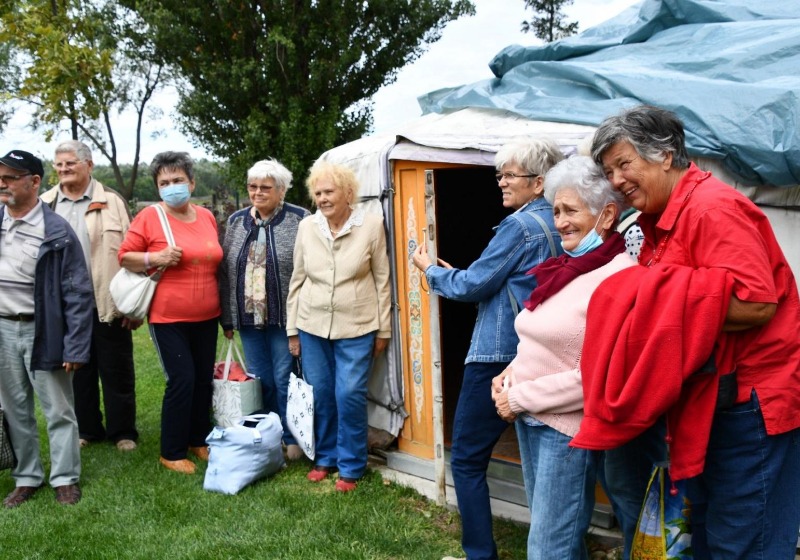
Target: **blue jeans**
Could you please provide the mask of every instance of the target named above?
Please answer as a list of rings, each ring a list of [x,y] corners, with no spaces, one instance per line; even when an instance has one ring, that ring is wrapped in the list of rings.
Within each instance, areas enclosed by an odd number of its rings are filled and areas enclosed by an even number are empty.
[[[634,535],[650,478],[655,464],[666,461],[667,453],[665,440],[666,426],[662,420],[626,444],[618,448],[606,451],[599,477],[609,499],[623,534],[624,546],[623,558],[629,558],[632,540]]]
[[[288,391],[289,375],[292,371],[293,359],[288,349],[288,338],[284,329],[274,325],[261,329],[242,325],[239,332],[245,354],[248,371],[254,375],[260,380],[262,392],[263,407],[278,414],[281,420],[284,435],[283,440],[286,445],[297,444],[289,429],[286,420],[286,410]]]
[[[546,560],[550,559],[581,560],[588,558],[585,536],[590,524],[595,498],[594,492],[599,458],[603,456],[599,452],[568,447],[571,438],[544,424],[530,427],[520,418],[516,423],[526,493],[531,516],[527,550],[527,560]]]
[[[367,386],[372,364],[375,332],[354,338],[333,340],[312,335],[301,330],[299,334],[301,346],[304,379],[313,386],[314,402],[315,463],[319,467],[338,468],[341,477],[359,479],[366,470],[368,450],[367,445],[368,420],[367,415]]]
[[[508,362],[472,362],[465,365],[462,385],[456,410],[453,426],[451,456],[451,468],[462,525],[462,547],[469,560],[493,560],[498,557],[493,535],[493,526],[487,475],[487,471],[494,446],[509,425],[499,417],[491,397],[491,380],[508,366]]]
[[[695,559],[734,560],[793,560],[800,526],[800,429],[773,436],[767,435],[757,396],[754,391],[750,401],[716,413],[714,417],[704,472],[689,481],[688,492],[692,503],[693,549]]]

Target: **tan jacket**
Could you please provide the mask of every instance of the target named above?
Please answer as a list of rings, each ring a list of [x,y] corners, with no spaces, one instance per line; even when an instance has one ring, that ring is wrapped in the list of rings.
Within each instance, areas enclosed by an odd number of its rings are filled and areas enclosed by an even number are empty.
[[[294,252],[294,266],[287,303],[287,335],[294,336],[299,330],[324,338],[335,339],[353,338],[377,331],[377,338],[391,338],[390,310],[391,296],[389,283],[390,271],[382,217],[372,214],[364,214],[362,225],[353,225],[351,229],[339,235],[332,243],[324,237],[314,217],[310,216],[300,222]]]
[[[120,246],[130,225],[130,217],[127,203],[121,195],[112,189],[106,187],[91,178],[94,185],[92,199],[85,217],[91,246],[90,252],[92,280],[99,320],[108,324],[116,318],[122,316],[116,308],[110,295],[109,286],[111,280],[120,268],[117,255]],[[53,207],[61,185],[57,185],[40,196],[43,202]]]

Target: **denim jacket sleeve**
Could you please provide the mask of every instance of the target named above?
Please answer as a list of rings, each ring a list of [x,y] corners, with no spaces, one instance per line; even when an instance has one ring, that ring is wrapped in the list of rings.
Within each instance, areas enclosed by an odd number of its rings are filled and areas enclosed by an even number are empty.
[[[497,226],[495,235],[480,256],[466,269],[449,269],[439,266],[430,266],[425,272],[427,280],[432,291],[449,299],[465,302],[480,302],[488,299],[502,289],[510,276],[519,266],[524,259],[526,247],[526,236],[519,222],[508,217]]]

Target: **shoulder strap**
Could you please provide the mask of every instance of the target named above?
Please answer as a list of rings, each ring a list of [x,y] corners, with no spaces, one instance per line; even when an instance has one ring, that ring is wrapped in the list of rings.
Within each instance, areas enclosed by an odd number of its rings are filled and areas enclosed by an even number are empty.
[[[551,257],[556,257],[556,246],[551,232],[545,221],[534,211],[524,213],[530,216],[539,224],[545,235],[548,241]],[[517,302],[513,295],[510,286],[507,285],[507,290],[511,305],[512,310],[515,316],[519,314],[519,307]]]
[[[164,210],[160,204],[153,204],[159,216],[159,219],[168,244],[171,246],[175,246],[174,238],[169,225],[167,216]]]
[[[510,301],[511,307],[515,317],[519,314],[519,307],[517,302],[513,294],[509,285],[507,283],[507,291]]]
[[[551,232],[545,221],[534,211],[527,213],[537,221],[541,227],[547,238],[551,254],[551,258],[556,256],[556,248],[554,240]]]

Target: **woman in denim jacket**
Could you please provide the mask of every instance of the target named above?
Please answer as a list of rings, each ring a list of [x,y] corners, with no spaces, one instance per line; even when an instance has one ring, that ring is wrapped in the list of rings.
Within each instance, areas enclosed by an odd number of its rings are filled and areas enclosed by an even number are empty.
[[[549,240],[556,234],[552,207],[543,199],[543,175],[564,157],[558,145],[550,139],[525,139],[514,140],[500,149],[495,157],[496,175],[502,194],[503,206],[517,211],[502,220],[489,244],[478,259],[465,270],[455,269],[440,259],[438,265],[433,264],[423,243],[413,254],[413,262],[425,275],[432,292],[452,300],[478,303],[478,314],[465,364],[462,386],[453,423],[451,466],[462,522],[462,546],[469,560],[497,559],[497,551],[492,534],[492,519],[486,475],[493,448],[508,425],[497,414],[491,395],[491,380],[506,368],[516,353],[518,338],[514,330],[515,313],[536,283],[526,272],[552,255]],[[511,295],[518,304],[512,308]]]

